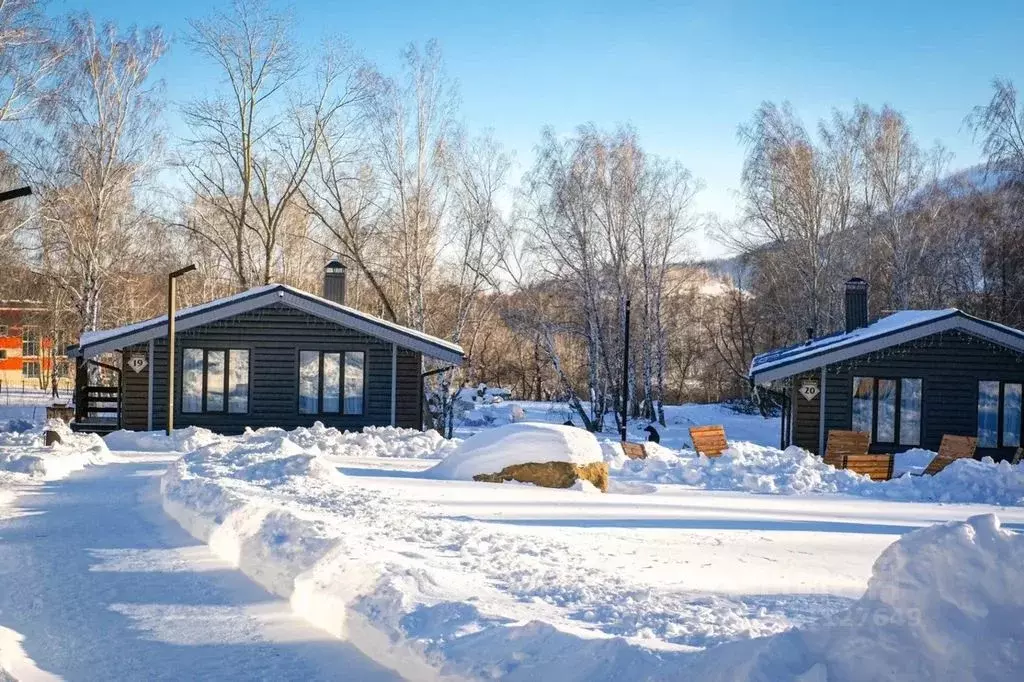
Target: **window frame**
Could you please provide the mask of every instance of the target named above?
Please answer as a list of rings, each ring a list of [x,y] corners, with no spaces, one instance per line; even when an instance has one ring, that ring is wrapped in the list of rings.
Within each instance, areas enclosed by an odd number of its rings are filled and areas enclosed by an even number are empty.
[[[21,356],[27,358],[37,358],[41,357],[40,353],[42,342],[38,326],[32,325],[23,325],[21,329]],[[27,352],[27,348],[29,344],[33,344],[35,352],[31,353]]]
[[[849,394],[851,399],[850,408],[850,421],[852,429],[853,413],[854,388],[858,379],[868,380],[872,381],[871,406],[871,429],[869,435],[869,444],[895,448],[904,447],[920,447],[923,439],[924,417],[924,396],[925,382],[922,376],[879,376],[852,374]],[[904,380],[915,380],[921,382],[918,429],[918,435],[917,444],[902,444],[902,428],[903,384]],[[879,441],[877,437],[879,406],[879,381],[891,381],[895,384],[893,420],[893,440]]]
[[[178,376],[184,378],[184,360],[186,351],[193,350],[203,351],[202,361],[201,406],[199,410],[184,410],[184,382],[179,380],[177,389],[178,413],[184,415],[195,415],[208,414],[229,416],[234,415],[247,415],[251,413],[252,394],[252,363],[253,352],[251,347],[245,346],[220,346],[202,347],[189,345],[181,348],[180,361],[176,362],[178,369]],[[230,358],[232,351],[245,351],[248,355],[246,406],[245,411],[230,411],[230,395],[229,391],[231,364]],[[208,384],[208,356],[209,352],[220,352],[224,354],[222,391],[223,403],[222,409],[210,410],[207,406]]]
[[[369,371],[369,349],[365,347],[354,347],[340,348],[336,347],[322,348],[303,347],[297,349],[295,354],[296,364],[296,393],[295,408],[299,417],[331,417],[335,418],[352,417],[361,417],[367,415]],[[362,410],[358,412],[345,412],[345,383],[346,355],[350,353],[359,353],[363,355],[362,400]],[[301,408],[301,373],[302,365],[301,358],[303,353],[317,353],[316,407],[316,411],[304,412]],[[338,410],[328,412],[324,410],[324,354],[340,354]]]
[[[1018,385],[1022,386],[1021,426],[1020,431],[1017,435],[1019,443],[1024,444],[1024,379],[1010,380],[979,378],[975,383],[976,429],[975,434],[979,442],[978,448],[991,449],[1001,449],[1021,446],[1004,444],[1005,418],[1005,403],[1006,385]],[[996,445],[981,445],[979,412],[981,392],[981,384],[987,382],[998,383],[997,404]]]
[[[40,359],[34,359],[38,357],[32,355],[33,359],[22,360],[22,369],[21,374],[23,379],[38,379],[42,377],[42,364]],[[35,367],[35,373],[30,373],[26,371],[29,366]]]

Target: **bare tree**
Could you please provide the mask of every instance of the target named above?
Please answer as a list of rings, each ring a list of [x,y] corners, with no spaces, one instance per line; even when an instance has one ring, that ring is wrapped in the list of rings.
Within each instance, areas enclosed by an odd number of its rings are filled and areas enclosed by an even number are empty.
[[[217,97],[192,100],[182,111],[190,132],[177,161],[191,194],[180,225],[209,243],[222,257],[240,287],[271,282],[289,212],[301,203],[300,189],[314,161],[326,125],[356,102],[357,95],[352,87],[357,62],[344,50],[327,52],[313,69],[309,57],[297,50],[290,17],[270,11],[261,0],[235,0],[230,13],[217,13],[211,19],[192,21],[189,45],[219,69],[226,87]]]
[[[424,330],[428,315],[426,292],[435,273],[449,191],[447,165],[452,136],[455,99],[454,89],[445,77],[440,48],[433,40],[421,50],[412,44],[403,52],[404,72],[400,81],[374,74],[366,105],[367,119],[379,190],[380,232],[387,246],[387,274],[394,284],[395,293],[388,306],[404,324]]]
[[[52,35],[49,19],[43,13],[42,4],[36,0],[0,0],[0,122],[20,119],[31,113],[38,101],[52,91],[47,79],[61,59],[64,45]]]
[[[100,324],[104,294],[120,270],[139,266],[133,259],[146,251],[146,244],[132,234],[142,218],[140,195],[161,150],[159,115],[161,108],[160,86],[150,80],[150,71],[166,50],[160,30],[119,32],[111,23],[98,28],[90,17],[70,18],[67,29],[68,54],[55,73],[57,87],[47,110],[43,128],[34,129],[35,139],[25,163],[39,192],[39,230],[36,242],[41,249],[42,269],[67,293],[76,314],[78,331],[94,330]]]
[[[1016,88],[1010,80],[996,78],[993,82],[993,95],[988,104],[975,107],[967,119],[968,124],[980,139],[983,153],[987,159],[989,171],[1010,171],[1019,179],[1024,177],[1024,108],[1020,107]]]

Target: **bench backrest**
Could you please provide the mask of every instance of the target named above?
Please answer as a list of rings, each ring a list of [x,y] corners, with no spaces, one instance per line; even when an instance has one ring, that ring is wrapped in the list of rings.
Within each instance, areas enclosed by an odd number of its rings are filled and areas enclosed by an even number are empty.
[[[829,430],[824,461],[837,467],[842,467],[843,457],[851,455],[867,455],[870,441],[870,434],[866,432],[835,430]]]
[[[631,459],[646,459],[647,455],[644,445],[640,443],[622,442],[622,447],[625,455]]]
[[[708,457],[716,457],[721,455],[728,446],[725,431],[723,425],[710,425],[708,426],[700,426],[690,427],[689,430],[694,449],[699,453],[703,453]]]
[[[869,476],[873,480],[888,480],[892,477],[894,456],[884,454],[864,454],[862,455],[846,455],[843,459],[843,467],[860,474]]]
[[[957,459],[964,458],[973,458],[976,449],[977,437],[947,435],[943,436],[938,453],[932,460],[924,471],[924,475],[934,475],[940,472],[951,463]]]

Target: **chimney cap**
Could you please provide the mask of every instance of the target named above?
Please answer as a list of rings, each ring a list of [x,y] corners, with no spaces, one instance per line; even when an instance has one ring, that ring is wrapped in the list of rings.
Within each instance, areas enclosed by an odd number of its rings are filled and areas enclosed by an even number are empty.
[[[325,272],[332,274],[344,272],[346,270],[346,266],[338,259],[332,259],[326,263],[325,268]]]
[[[846,281],[846,286],[851,288],[862,287],[867,287],[867,281],[859,277],[854,277]]]

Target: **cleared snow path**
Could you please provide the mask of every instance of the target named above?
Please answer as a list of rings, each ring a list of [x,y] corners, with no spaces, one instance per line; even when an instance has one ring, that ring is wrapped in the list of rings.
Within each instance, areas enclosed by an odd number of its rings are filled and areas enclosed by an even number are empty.
[[[352,646],[332,638],[294,615],[287,603],[271,596],[192,538],[164,515],[159,502],[158,480],[170,458],[136,457],[127,454],[128,462],[87,469],[67,479],[28,489],[0,518],[0,631],[21,638],[19,654],[29,658],[39,670],[70,680],[244,679],[249,680],[395,680],[398,676],[372,662]],[[29,671],[23,679],[37,677]]]

